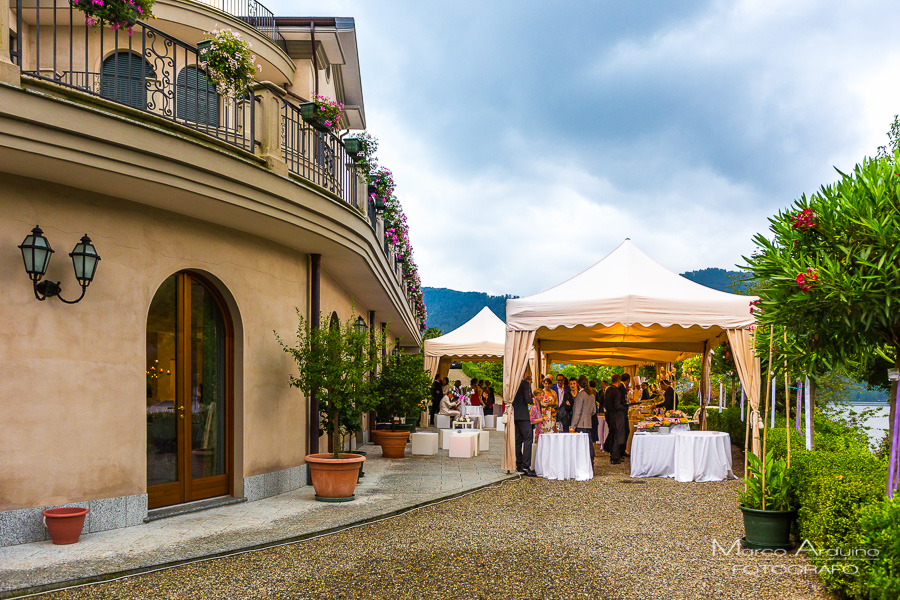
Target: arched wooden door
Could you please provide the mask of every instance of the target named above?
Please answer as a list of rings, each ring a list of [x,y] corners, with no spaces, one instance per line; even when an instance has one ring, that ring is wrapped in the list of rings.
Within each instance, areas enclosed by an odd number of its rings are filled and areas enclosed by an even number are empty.
[[[147,325],[147,391],[146,403],[147,435],[147,477],[148,503],[151,508],[230,494],[233,447],[233,327],[226,308],[218,292],[198,274],[182,272],[171,276],[158,289],[151,303]]]

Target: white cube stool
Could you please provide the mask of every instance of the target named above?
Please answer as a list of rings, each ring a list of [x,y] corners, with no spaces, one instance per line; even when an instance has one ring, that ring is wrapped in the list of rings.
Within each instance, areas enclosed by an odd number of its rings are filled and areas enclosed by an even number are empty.
[[[484,428],[495,428],[496,424],[496,418],[492,415],[485,415],[484,420]]]
[[[450,437],[455,431],[451,429],[440,429],[440,445],[441,449],[446,450],[450,450],[449,441]]]
[[[490,447],[489,435],[490,435],[488,431],[481,431],[479,434],[479,451],[484,452],[489,451]]]
[[[472,458],[476,455],[475,444],[475,436],[470,434],[462,434],[458,433],[449,436],[449,456],[452,458]]]
[[[439,445],[439,433],[435,432],[416,432],[411,435],[411,442],[412,446],[411,453],[414,455],[433,455],[438,453]]]
[[[505,431],[505,426],[500,417],[498,417],[495,424],[497,432],[498,431]]]
[[[448,415],[442,415],[439,414],[435,415],[436,421],[435,420],[436,428],[441,429],[449,429],[451,426],[451,417]]]
[[[460,431],[453,432],[457,435],[465,435],[471,438],[471,444],[472,442],[474,456],[478,456],[480,451],[480,444],[479,439],[480,430],[466,430]]]

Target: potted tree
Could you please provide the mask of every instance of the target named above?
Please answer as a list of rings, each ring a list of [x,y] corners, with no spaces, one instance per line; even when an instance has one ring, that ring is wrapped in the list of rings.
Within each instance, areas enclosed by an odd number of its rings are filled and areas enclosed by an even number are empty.
[[[331,452],[306,455],[317,500],[331,502],[349,501],[354,499],[354,492],[364,455],[341,452],[345,437],[361,430],[363,413],[372,410],[376,403],[372,381],[368,373],[376,367],[381,341],[371,339],[364,326],[352,318],[345,322],[333,322],[330,327],[314,328],[298,312],[299,321],[296,344],[290,347],[275,333],[279,345],[297,362],[298,374],[290,376],[290,386],[299,388],[306,396],[316,394],[320,411],[320,435],[327,432],[332,448]]]
[[[787,549],[791,547],[790,540],[791,524],[797,512],[789,507],[789,469],[784,458],[774,459],[771,449],[763,459],[752,453],[748,454],[748,469],[749,475],[745,480],[746,490],[740,494],[740,508],[743,513],[745,532],[744,545],[749,548],[758,549]]]
[[[405,449],[411,431],[415,426],[415,420],[409,423],[408,415],[417,415],[421,404],[430,394],[431,379],[424,369],[423,356],[419,354],[413,355],[396,354],[387,360],[376,380],[375,389],[378,400],[378,412],[390,421],[390,430],[380,430],[376,439],[385,458],[403,458]],[[408,422],[404,425],[399,424],[401,417]]]

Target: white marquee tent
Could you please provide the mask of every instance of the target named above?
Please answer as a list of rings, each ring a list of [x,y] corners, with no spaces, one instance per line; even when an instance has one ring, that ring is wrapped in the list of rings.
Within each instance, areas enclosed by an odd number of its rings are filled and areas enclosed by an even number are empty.
[[[750,326],[755,322],[749,308],[754,297],[725,293],[695,283],[664,268],[627,239],[598,263],[571,279],[536,295],[507,301],[507,317],[504,370],[504,398],[512,399],[529,363],[539,359],[544,373],[548,362],[575,364],[603,364],[629,367],[672,362],[697,354],[703,357],[701,390],[707,390],[709,375],[709,353],[727,338],[732,347],[740,379],[751,404],[754,447],[758,438],[758,412],[760,389],[759,359],[753,353]],[[513,442],[508,436],[502,468],[510,469]]]
[[[438,374],[442,377],[446,377],[451,361],[457,360],[482,361],[502,361],[505,347],[506,325],[488,307],[484,307],[480,312],[467,322],[456,329],[438,338],[428,339],[424,341],[425,368],[433,378]]]

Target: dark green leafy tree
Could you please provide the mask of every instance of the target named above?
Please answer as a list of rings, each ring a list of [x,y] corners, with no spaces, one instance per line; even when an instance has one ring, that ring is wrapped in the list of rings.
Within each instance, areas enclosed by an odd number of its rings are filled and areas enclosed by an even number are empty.
[[[360,431],[362,427],[361,417],[364,413],[374,409],[378,401],[374,383],[369,374],[379,365],[382,344],[378,335],[372,341],[367,330],[358,331],[356,318],[352,318],[345,322],[334,321],[330,327],[313,328],[297,309],[299,321],[295,345],[287,345],[275,331],[276,338],[285,353],[289,353],[297,365],[298,373],[289,375],[289,386],[298,388],[308,397],[315,392],[320,410],[320,435],[327,432],[332,442],[333,458],[339,458],[344,436]],[[321,315],[321,322],[327,322],[327,315]]]
[[[900,153],[866,160],[836,182],[825,186],[809,197],[804,195],[790,207],[769,219],[772,239],[758,233],[753,239],[758,251],[752,256],[744,259],[757,284],[754,291],[761,297],[754,309],[758,321],[757,350],[763,361],[764,373],[769,350],[772,346],[774,366],[786,362],[791,372],[819,375],[849,364],[858,364],[861,358],[875,354],[894,361],[894,366],[899,368],[900,328],[900,177],[897,165]],[[896,385],[890,415],[896,410]]]
[[[394,429],[393,416],[402,417],[413,417],[426,408],[430,398],[432,379],[424,369],[423,355],[419,354],[393,356],[387,359],[375,381],[374,389],[377,400],[377,411],[382,417],[390,420],[392,429]]]
[[[424,339],[432,339],[440,337],[444,334],[441,328],[435,327],[428,327],[424,333]]]

